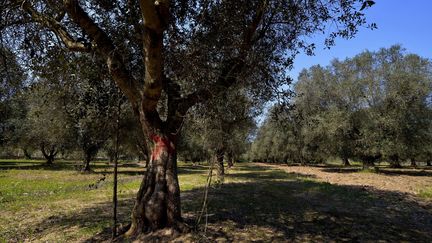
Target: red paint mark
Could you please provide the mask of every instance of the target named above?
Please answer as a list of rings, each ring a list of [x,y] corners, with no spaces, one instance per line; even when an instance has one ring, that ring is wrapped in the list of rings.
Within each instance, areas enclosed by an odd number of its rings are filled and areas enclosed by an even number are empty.
[[[175,148],[173,143],[170,141],[174,141],[175,138],[170,139],[168,138],[159,136],[155,134],[154,134],[149,137],[153,140],[153,141],[155,144],[154,150],[153,150],[151,160],[159,159],[162,152],[167,151],[168,155],[169,155],[175,152]]]

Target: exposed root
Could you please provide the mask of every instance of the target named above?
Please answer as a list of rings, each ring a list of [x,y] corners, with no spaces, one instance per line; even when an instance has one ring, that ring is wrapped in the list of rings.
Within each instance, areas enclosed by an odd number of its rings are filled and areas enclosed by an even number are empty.
[[[145,232],[137,230],[134,232],[129,232],[131,224],[125,226],[119,229],[119,236],[112,241],[117,242],[124,242],[130,240],[134,242],[170,242],[191,232],[191,228],[187,224],[183,222],[177,222],[176,225],[155,231],[151,232]]]

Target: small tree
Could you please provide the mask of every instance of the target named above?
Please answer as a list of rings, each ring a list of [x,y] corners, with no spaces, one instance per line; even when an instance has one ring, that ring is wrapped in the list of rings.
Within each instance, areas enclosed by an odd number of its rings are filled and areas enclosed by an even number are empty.
[[[32,86],[26,93],[28,110],[25,122],[22,128],[24,132],[21,132],[23,143],[31,144],[36,147],[39,148],[46,160],[48,165],[52,165],[55,158],[58,153],[72,147],[75,130],[64,109],[62,99],[62,91],[59,86],[47,81],[40,81]]]

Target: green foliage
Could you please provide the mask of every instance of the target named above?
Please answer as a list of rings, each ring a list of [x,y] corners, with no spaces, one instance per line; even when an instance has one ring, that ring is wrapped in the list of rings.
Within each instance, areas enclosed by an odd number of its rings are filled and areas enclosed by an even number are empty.
[[[10,143],[14,143],[16,139],[15,132],[19,126],[16,121],[22,117],[24,109],[20,109],[22,103],[19,97],[21,89],[23,88],[26,76],[24,71],[18,62],[15,54],[11,50],[0,44],[0,146],[5,146]]]
[[[430,148],[432,120],[432,103],[430,98],[432,94],[432,66],[429,60],[413,54],[406,54],[399,45],[374,52],[366,51],[354,57],[343,61],[335,60],[328,67],[314,66],[307,70],[302,71],[295,86],[296,97],[292,100],[294,109],[277,116],[270,116],[260,129],[256,140],[252,146],[253,159],[286,162],[287,155],[294,153],[291,157],[297,157],[299,161],[318,162],[333,155],[344,160],[357,158],[368,164],[381,160],[387,160],[398,166],[400,161],[414,159],[430,160]],[[283,150],[286,156],[280,155]],[[277,125],[280,121],[285,125]],[[269,149],[276,148],[274,152]]]
[[[254,128],[255,124],[253,119],[259,110],[259,104],[254,104],[252,100],[246,96],[246,90],[238,91],[231,89],[223,93],[224,101],[223,103],[218,99],[213,100],[199,107],[193,111],[185,122],[183,130],[183,137],[180,141],[180,156],[187,160],[191,160],[195,162],[210,158],[216,151],[220,151],[226,155],[228,160],[236,160],[248,150],[250,135]]]
[[[76,131],[64,108],[63,97],[63,91],[60,86],[45,81],[34,84],[26,93],[26,103],[28,112],[20,129],[21,140],[20,143],[23,148],[31,148],[40,149],[47,159],[53,159],[58,152],[64,152],[68,149],[72,149],[75,138]],[[51,158],[47,158],[50,156],[54,156]]]

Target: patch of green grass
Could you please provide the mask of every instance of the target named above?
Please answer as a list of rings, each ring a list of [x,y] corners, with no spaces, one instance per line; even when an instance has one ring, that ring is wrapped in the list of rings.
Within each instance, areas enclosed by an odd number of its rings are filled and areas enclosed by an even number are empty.
[[[428,199],[432,199],[432,186],[427,188],[426,188],[419,190],[419,191],[418,195],[423,198]]]

